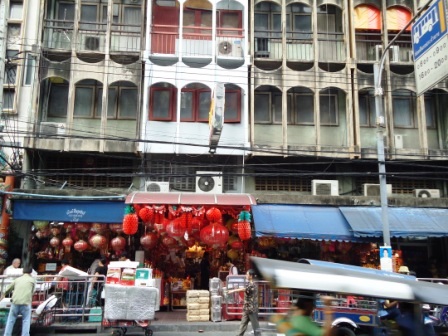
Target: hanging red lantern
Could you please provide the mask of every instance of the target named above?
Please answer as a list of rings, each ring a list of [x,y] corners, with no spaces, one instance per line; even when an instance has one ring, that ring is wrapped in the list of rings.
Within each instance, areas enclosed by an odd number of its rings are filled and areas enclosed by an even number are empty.
[[[71,248],[71,245],[72,247],[74,242],[73,239],[68,236],[64,239],[63,238],[62,244],[65,248],[65,252],[69,252]]]
[[[238,235],[242,241],[247,240],[251,238],[251,229],[250,222],[245,220],[243,220],[238,222]]]
[[[152,222],[154,219],[154,211],[151,206],[146,206],[139,210],[138,214],[141,220],[146,223],[147,222]]]
[[[215,207],[213,207],[206,211],[206,218],[211,222],[218,222],[222,221],[222,215],[221,211],[217,208]]]
[[[121,236],[117,236],[111,240],[110,244],[113,250],[117,252],[122,251],[123,251],[126,245],[126,240],[125,238]]]
[[[147,234],[141,237],[140,239],[140,243],[142,247],[146,250],[152,249],[153,248],[157,245],[158,237],[155,233],[147,233]]]
[[[123,224],[111,224],[110,223],[109,228],[112,232],[119,233],[123,232]]]
[[[164,236],[162,240],[162,244],[168,247],[176,246],[177,245],[177,241],[172,237],[165,235],[167,236]]]
[[[58,227],[51,227],[50,231],[53,236],[56,236],[60,234],[60,228]]]
[[[215,248],[222,246],[226,244],[229,237],[229,232],[227,228],[223,225],[215,222],[216,223],[212,223],[201,230],[200,234],[200,238],[202,242],[206,244]]]
[[[190,236],[193,236],[199,238],[199,235],[201,230],[204,226],[204,222],[201,218],[197,217],[194,217],[188,222],[187,227],[187,231]]]
[[[52,237],[54,238],[51,238],[50,242],[49,242],[52,247],[54,247],[54,248],[59,246],[60,244],[60,239],[56,237]]]
[[[160,235],[164,235],[166,233],[166,229],[167,225],[171,222],[168,219],[164,218],[163,218],[159,224],[158,222],[154,224],[154,228]]]
[[[78,252],[82,252],[86,250],[88,247],[88,243],[83,240],[78,240],[74,245],[74,249],[78,251]]]
[[[134,235],[138,230],[138,217],[137,215],[133,213],[129,213],[124,216],[123,223],[123,232],[128,235]]]
[[[64,223],[63,228],[68,232],[72,230],[74,226],[74,224],[72,223]]]
[[[107,246],[107,239],[103,236],[98,234],[94,234],[89,240],[90,245],[94,247],[95,248],[103,248]]]
[[[179,238],[183,237],[186,231],[186,222],[181,219],[183,218],[178,218],[173,220],[167,225],[166,230],[167,234],[171,237],[175,238]]]

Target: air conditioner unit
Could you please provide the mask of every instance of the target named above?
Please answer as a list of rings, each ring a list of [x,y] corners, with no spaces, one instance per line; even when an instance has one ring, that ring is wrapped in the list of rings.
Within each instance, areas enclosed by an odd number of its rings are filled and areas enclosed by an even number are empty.
[[[101,46],[101,40],[99,36],[84,35],[83,38],[83,49],[89,51],[98,51],[102,49]]]
[[[400,47],[398,46],[392,46],[390,47],[391,53],[390,52],[391,62],[400,62]]]
[[[380,184],[363,184],[364,196],[380,196]],[[392,195],[392,186],[391,184],[387,184],[386,187],[387,191],[387,195],[390,196]]]
[[[439,198],[441,197],[439,189],[415,189],[413,192],[415,197],[422,198]]]
[[[196,171],[196,193],[212,193],[219,194],[223,192],[223,181],[222,172],[202,171]]]
[[[41,122],[40,125],[40,136],[61,136],[66,134],[66,125],[65,123],[51,122]]]
[[[395,135],[394,136],[395,148],[398,149],[403,149],[403,135],[399,135],[397,134]]]
[[[312,180],[312,195],[333,196],[339,196],[339,187],[338,180]]]
[[[217,52],[218,56],[236,57],[240,58],[243,57],[242,40],[238,38],[233,38],[227,37],[229,38],[222,38],[218,40],[217,45]]]
[[[169,192],[170,190],[170,186],[169,182],[160,182],[152,181],[149,181],[145,182],[145,188],[146,192]]]

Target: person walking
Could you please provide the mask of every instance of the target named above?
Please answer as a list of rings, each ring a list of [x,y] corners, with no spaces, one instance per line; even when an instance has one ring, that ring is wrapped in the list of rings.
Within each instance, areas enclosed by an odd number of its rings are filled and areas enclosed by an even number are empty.
[[[253,269],[249,269],[246,273],[246,279],[247,283],[246,287],[241,288],[233,289],[228,292],[229,294],[244,291],[245,295],[244,294],[243,312],[238,333],[237,332],[237,336],[243,336],[247,329],[250,320],[252,327],[255,336],[260,336],[258,314],[258,291],[257,286],[254,282],[255,272]]]
[[[31,276],[32,268],[28,266],[23,268],[23,275],[16,279],[7,287],[5,293],[2,295],[1,300],[6,295],[13,291],[11,306],[5,329],[4,336],[11,336],[18,315],[22,315],[22,336],[30,336],[31,312],[31,308],[32,298],[36,284],[36,279]]]

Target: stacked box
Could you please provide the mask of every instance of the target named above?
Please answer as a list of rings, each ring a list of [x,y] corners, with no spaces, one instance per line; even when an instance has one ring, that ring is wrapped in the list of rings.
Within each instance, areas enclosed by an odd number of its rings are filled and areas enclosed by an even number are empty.
[[[218,295],[212,295],[211,298],[211,307],[210,311],[211,315],[211,321],[216,322],[220,322],[222,319],[222,313],[221,315],[222,307],[222,297]]]
[[[210,311],[210,302],[209,291],[205,290],[189,290],[186,292],[187,312],[186,318],[188,322],[197,321],[209,321]]]

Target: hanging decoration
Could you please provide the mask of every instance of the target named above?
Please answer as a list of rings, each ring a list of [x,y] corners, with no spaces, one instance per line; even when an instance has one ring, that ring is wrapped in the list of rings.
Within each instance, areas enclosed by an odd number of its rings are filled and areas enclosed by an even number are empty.
[[[241,250],[243,247],[243,243],[239,240],[238,239],[234,240],[231,244],[230,242],[230,247],[235,250]]]
[[[173,238],[177,239],[183,237],[186,231],[186,224],[184,220],[180,217],[173,220],[167,225],[166,230],[167,235],[168,235]]]
[[[202,229],[200,233],[200,238],[202,242],[212,247],[213,248],[217,248],[225,245],[229,237],[229,233],[227,228],[223,225],[217,222],[214,222]]]
[[[149,250],[153,248],[157,245],[158,238],[156,234],[154,233],[148,233],[146,234],[140,238],[140,243],[144,250]]]
[[[146,207],[141,208],[138,214],[143,223],[152,223],[154,219],[155,215],[153,208],[149,206],[144,206]]]
[[[123,251],[126,245],[126,240],[125,238],[121,236],[118,236],[112,239],[110,244],[112,248],[115,252],[118,252]]]
[[[221,211],[217,208],[215,207],[211,207],[210,209],[206,211],[206,218],[211,222],[218,222],[222,221],[222,215]]]
[[[77,223],[76,225],[76,229],[81,232],[85,233],[86,232],[90,229],[90,225],[86,223]]]
[[[60,234],[60,228],[58,227],[55,226],[51,227],[50,231],[53,236],[56,236]]]
[[[92,231],[98,234],[103,234],[107,229],[107,225],[105,224],[97,223],[93,223],[91,227],[91,231]]]
[[[134,235],[138,230],[138,217],[134,212],[134,210],[132,206],[127,206],[125,209],[125,214],[123,220],[123,232],[128,235]]]
[[[163,223],[164,216],[166,208],[165,209],[165,205],[161,205],[159,206],[153,205],[154,215],[154,224],[159,224]]]
[[[234,260],[238,258],[239,254],[237,250],[231,249],[227,251],[227,256],[230,258],[228,259]]]
[[[251,238],[251,227],[250,222],[246,220],[243,220],[238,222],[238,234],[239,238],[243,241],[248,240]]]
[[[60,239],[56,237],[52,237],[50,241],[50,245],[55,248],[59,246],[60,244]]]
[[[71,248],[72,247],[74,242],[72,238],[69,237],[71,236],[67,236],[64,240],[63,238],[62,244],[65,248],[65,252],[70,252]]]
[[[162,237],[166,232],[166,228],[169,223],[170,223],[169,219],[163,218],[160,223],[156,223],[154,224],[154,228]]]
[[[187,224],[187,232],[189,236],[192,236],[196,238],[199,238],[200,232],[203,227],[204,227],[204,220],[198,217],[193,217]]]
[[[94,234],[89,240],[90,245],[94,247],[95,248],[103,248],[107,246],[107,239],[103,236],[99,234]]]
[[[123,231],[123,224],[111,224],[110,223],[109,228],[112,232],[118,233],[122,233]]]
[[[167,235],[162,238],[162,244],[166,246],[167,247],[172,247],[177,245],[177,241],[174,238]]]
[[[86,250],[88,247],[88,243],[81,239],[82,240],[78,240],[74,245],[74,249],[78,251],[78,252],[82,252]]]

